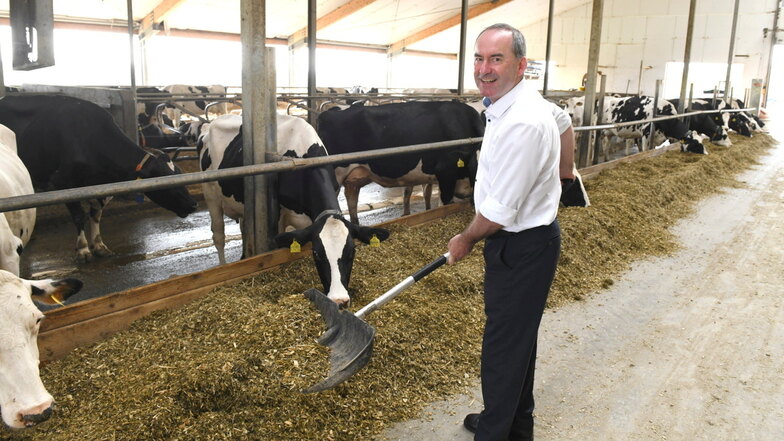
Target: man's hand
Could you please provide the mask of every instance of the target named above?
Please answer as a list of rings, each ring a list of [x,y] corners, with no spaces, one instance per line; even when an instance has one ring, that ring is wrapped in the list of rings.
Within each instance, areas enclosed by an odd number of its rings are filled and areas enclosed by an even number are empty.
[[[461,233],[454,236],[448,243],[448,249],[450,256],[448,260],[448,264],[454,264],[469,254],[473,247],[474,242],[469,239],[467,239],[465,235]]]

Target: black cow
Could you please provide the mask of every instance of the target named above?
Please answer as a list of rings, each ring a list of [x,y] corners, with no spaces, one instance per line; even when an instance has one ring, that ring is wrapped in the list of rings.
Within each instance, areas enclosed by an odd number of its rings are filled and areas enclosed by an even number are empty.
[[[321,166],[278,174],[276,192],[280,207],[278,226],[279,235],[275,239],[279,247],[290,247],[295,239],[301,246],[311,241],[314,261],[320,278],[328,297],[338,304],[346,305],[349,301],[348,286],[355,251],[354,238],[368,244],[375,236],[380,242],[390,236],[386,229],[359,226],[345,220],[341,213],[337,197],[338,187],[332,166]],[[225,115],[214,119],[197,145],[202,171],[243,166],[242,117],[234,115]],[[244,214],[244,188],[242,178],[203,183],[204,196],[210,212],[214,244],[218,252],[220,263],[225,263],[224,215],[239,221]],[[288,157],[304,158],[324,156],[328,153],[313,128],[302,119],[286,115],[277,115],[277,141],[279,154]],[[284,233],[288,226],[300,229]]]
[[[166,155],[156,151],[146,151],[131,141],[120,129],[106,110],[91,102],[67,96],[51,95],[32,95],[28,96],[8,96],[0,100],[0,123],[16,132],[18,153],[30,173],[34,186],[39,189],[63,189],[179,174],[179,170]],[[66,204],[77,230],[77,256],[86,262],[96,256],[104,256],[112,254],[103,242],[99,230],[99,224],[103,208],[109,199],[90,200],[89,218],[78,201]],[[152,191],[145,193],[153,202],[183,217],[195,211],[196,203],[183,186],[169,189]],[[85,236],[86,223],[89,227]]]
[[[702,114],[689,117],[689,128],[709,137],[710,141],[715,144],[728,147],[732,145],[727,133],[727,128],[724,126],[721,114],[716,113],[714,114]],[[715,110],[708,101],[701,100],[692,100],[692,111]],[[671,99],[667,100],[677,108],[681,99]],[[684,113],[688,111],[684,105]]]
[[[320,114],[318,120],[318,133],[330,154],[337,154],[476,137],[482,137],[485,123],[475,109],[463,103],[453,101],[396,103],[377,106],[365,106],[360,103],[342,110],[334,108]],[[357,209],[358,195],[362,186],[374,182],[386,187],[403,187],[438,182],[441,201],[445,204],[451,202],[454,196],[466,197],[471,194],[466,190],[457,195],[456,188],[459,180],[470,181],[469,163],[476,160],[476,152],[480,143],[446,149],[388,157],[369,161],[358,161],[339,165],[335,169],[338,183],[344,187],[352,222],[358,222]],[[404,206],[404,215],[409,212]]]

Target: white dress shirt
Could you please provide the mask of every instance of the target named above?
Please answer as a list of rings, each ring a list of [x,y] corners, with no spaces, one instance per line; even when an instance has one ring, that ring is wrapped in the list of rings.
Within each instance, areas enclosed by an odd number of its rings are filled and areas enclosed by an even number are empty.
[[[548,102],[532,87],[526,86],[525,81],[521,81],[513,89],[486,109],[486,127],[482,144],[474,193],[476,210],[489,220],[503,226],[505,231],[516,232],[552,223],[556,219],[561,189],[559,177],[560,135],[552,103]]]

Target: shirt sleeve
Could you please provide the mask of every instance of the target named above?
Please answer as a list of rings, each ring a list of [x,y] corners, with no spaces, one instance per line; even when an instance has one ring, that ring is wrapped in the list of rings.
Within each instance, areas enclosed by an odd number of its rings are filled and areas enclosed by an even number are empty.
[[[558,127],[559,134],[562,134],[572,125],[572,121],[567,112],[555,103],[550,102],[552,109],[553,117],[555,118],[556,124]]]
[[[536,182],[547,156],[545,147],[554,141],[548,140],[543,127],[539,124],[523,123],[518,123],[498,135],[496,143],[488,159],[487,176],[487,195],[479,208],[479,212],[487,219],[503,226],[511,225],[514,221],[520,208]]]

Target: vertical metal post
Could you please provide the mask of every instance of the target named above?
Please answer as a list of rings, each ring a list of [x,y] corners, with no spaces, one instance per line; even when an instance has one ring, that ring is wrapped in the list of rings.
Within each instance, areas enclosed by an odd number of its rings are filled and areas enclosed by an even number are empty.
[[[549,78],[549,71],[551,59],[551,52],[552,34],[554,10],[554,0],[549,0],[548,14],[548,18],[546,42],[545,70],[544,74],[543,87],[542,95],[546,96],[548,92]]]
[[[602,74],[600,82],[600,89],[597,101],[598,103],[597,112],[597,119],[596,124],[600,126],[603,122],[603,114],[604,102],[606,87],[606,75]],[[595,165],[599,163],[599,156],[601,152],[601,131],[599,130],[590,132],[594,134],[594,150],[592,163]],[[589,133],[585,135],[590,137]]]
[[[134,24],[133,15],[132,0],[127,0],[127,23],[129,39],[130,74],[130,88],[134,112],[136,112],[137,98],[135,72],[134,41]],[[135,136],[132,138],[135,143],[139,144],[139,135],[138,131],[134,131]]]
[[[317,17],[317,9],[316,0],[308,0],[308,9],[307,44],[309,57],[308,70],[308,95],[312,96],[316,94],[316,51]],[[316,127],[317,113],[309,110],[308,113],[308,122],[314,127]],[[309,109],[313,109],[314,105],[314,100],[309,97],[308,104]]]
[[[243,161],[245,165],[257,164],[266,162],[265,151],[275,148],[275,120],[270,103],[274,103],[274,80],[267,75],[267,63],[274,59],[265,47],[265,0],[241,0],[242,82],[243,115],[242,113]],[[268,198],[267,194],[268,188],[264,175],[244,177],[244,213],[242,225],[244,256],[249,257],[268,250],[268,238],[270,234],[267,219]]]
[[[462,95],[464,92],[464,86],[466,51],[467,18],[468,8],[468,0],[462,0],[461,12],[460,41],[458,59],[459,66],[458,73],[458,95]]]
[[[657,114],[658,106],[658,102],[662,80],[656,80],[654,97],[652,109],[652,118],[656,118]],[[648,145],[649,150],[654,147],[654,143],[655,123],[651,122],[650,125],[650,129]],[[641,144],[641,151],[645,150]]]
[[[778,21],[781,7],[779,2],[777,2],[774,14],[774,20],[771,32],[771,42],[769,52],[765,81],[763,87],[765,91],[762,106],[767,107],[767,99],[769,94],[771,69],[773,61],[773,56],[774,48],[777,42],[777,33]]]
[[[685,100],[686,89],[688,82],[688,78],[690,62],[690,56],[692,43],[694,23],[696,7],[696,0],[690,0],[690,5],[686,37],[684,53],[683,69],[681,85],[679,105],[677,111],[682,114],[683,108],[683,104]]]
[[[5,87],[3,69],[2,58],[0,53],[0,98],[6,97],[5,96]]]
[[[590,125],[592,120],[594,105],[597,73],[601,39],[603,8],[603,0],[593,0],[593,4],[591,28],[591,38],[589,46],[589,55],[585,93],[585,99],[583,125]],[[582,168],[586,166],[588,161],[589,145],[589,136],[581,137],[579,152],[579,161],[578,168]]]
[[[692,82],[690,85],[688,99],[688,103],[686,108],[689,113],[693,110],[693,91],[694,85]],[[685,122],[688,128],[690,125],[691,116],[690,116],[686,118]]]
[[[734,48],[737,24],[739,5],[739,0],[735,0],[734,10],[732,24],[729,50],[728,55],[727,68],[725,80],[724,97],[726,102],[730,102],[729,101],[731,97],[728,95],[730,90],[730,80],[732,64],[734,56]]]

